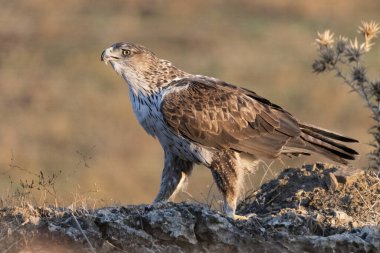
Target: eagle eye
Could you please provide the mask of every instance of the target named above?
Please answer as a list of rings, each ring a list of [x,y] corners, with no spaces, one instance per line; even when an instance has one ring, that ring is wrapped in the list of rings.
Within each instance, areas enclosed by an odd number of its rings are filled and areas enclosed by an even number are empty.
[[[122,49],[122,54],[123,56],[127,56],[131,55],[131,51],[127,49]]]

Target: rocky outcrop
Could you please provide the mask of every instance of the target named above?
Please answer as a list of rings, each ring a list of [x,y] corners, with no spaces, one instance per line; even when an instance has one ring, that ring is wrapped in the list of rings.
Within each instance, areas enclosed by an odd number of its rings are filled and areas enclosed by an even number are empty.
[[[331,178],[338,174],[335,168],[322,165],[316,165],[297,169],[287,169],[276,179],[264,185],[240,205],[240,212],[250,217],[247,221],[235,221],[212,209],[207,206],[193,203],[169,203],[150,205],[106,207],[94,210],[73,210],[61,208],[37,208],[30,206],[5,208],[0,211],[0,250],[7,252],[156,252],[327,252],[380,252],[380,231],[379,224],[367,218],[360,221],[360,217],[354,214],[354,206],[349,207],[338,199],[341,195],[354,200],[349,191],[360,193],[357,183],[369,182],[368,187],[375,194],[380,194],[380,183],[374,181],[365,173],[359,173],[356,179],[350,178],[350,184],[345,186],[345,182],[340,178],[332,190]],[[379,206],[373,201],[372,208],[375,212]],[[362,196],[373,196],[368,193],[361,192]],[[323,210],[316,208],[328,204]],[[330,198],[337,193],[336,200]]]

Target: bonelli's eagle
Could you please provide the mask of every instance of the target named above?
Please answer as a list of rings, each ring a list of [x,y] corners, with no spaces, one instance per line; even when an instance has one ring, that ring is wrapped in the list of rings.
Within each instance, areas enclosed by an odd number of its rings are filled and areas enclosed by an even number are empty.
[[[165,153],[165,160],[160,189],[154,202],[169,200],[178,191],[190,175],[194,164],[202,164],[210,169],[217,185],[224,198],[224,211],[229,217],[238,218],[235,212],[245,166],[261,159],[273,159],[283,155],[292,156],[318,153],[338,163],[346,164],[348,160],[354,160],[357,152],[340,142],[357,142],[354,139],[317,127],[301,122],[288,112],[253,92],[211,77],[190,74],[175,67],[171,62],[159,58],[152,52],[143,46],[131,43],[116,43],[102,52],[101,60],[110,64],[113,68],[128,84],[132,106],[137,119],[146,132],[158,139]]]

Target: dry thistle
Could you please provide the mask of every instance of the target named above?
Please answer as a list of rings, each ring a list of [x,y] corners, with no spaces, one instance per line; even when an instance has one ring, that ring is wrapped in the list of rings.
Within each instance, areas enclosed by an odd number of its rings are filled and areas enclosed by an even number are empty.
[[[358,33],[362,34],[365,40],[366,41],[362,44],[365,44],[365,49],[367,53],[375,43],[372,43],[372,39],[376,38],[380,30],[380,28],[379,24],[373,21],[369,22],[362,22],[362,25],[359,27],[358,32]]]
[[[322,33],[316,33],[318,34],[318,38],[315,41],[316,44],[320,47],[328,47],[334,43],[334,34],[329,32],[331,31],[330,30],[326,30]]]
[[[373,81],[371,84],[372,92],[378,102],[380,102],[380,80],[375,80],[377,81]],[[380,112],[380,108],[379,106],[379,110]]]
[[[356,67],[355,65],[352,70],[352,80],[357,81],[359,83],[364,83],[366,80],[366,71],[365,67],[361,66]]]
[[[317,73],[321,73],[325,71],[326,70],[326,66],[324,61],[320,60],[315,60],[315,61],[312,66],[313,70],[313,72]]]
[[[352,62],[357,62],[359,61],[361,56],[366,52],[368,52],[366,49],[366,43],[363,43],[359,45],[357,38],[355,38],[354,41],[350,40],[350,44],[346,49],[345,57],[346,56],[347,56],[349,61]]]
[[[369,22],[362,22],[362,24],[363,25],[359,26],[358,33],[362,34],[366,40],[370,40],[377,37],[378,34],[380,30],[380,28],[379,24],[373,21]]]
[[[341,54],[345,51],[348,46],[348,38],[341,36],[340,35],[336,43],[336,50],[337,54]]]
[[[374,164],[376,168],[380,171],[380,81],[371,80],[367,75],[367,70],[362,60],[363,55],[369,52],[374,43],[374,41],[380,31],[380,25],[373,21],[370,22],[363,22],[357,31],[364,37],[364,42],[359,42],[357,38],[350,40],[345,37],[340,36],[334,43],[334,34],[327,30],[323,33],[318,33],[315,41],[318,46],[319,59],[315,60],[312,66],[314,72],[319,73],[330,71],[334,71],[337,77],[339,77],[357,93],[362,97],[366,104],[373,114],[372,118],[376,121],[376,125],[372,127],[370,132],[373,136],[375,141],[372,146],[376,149],[370,155],[371,160]]]

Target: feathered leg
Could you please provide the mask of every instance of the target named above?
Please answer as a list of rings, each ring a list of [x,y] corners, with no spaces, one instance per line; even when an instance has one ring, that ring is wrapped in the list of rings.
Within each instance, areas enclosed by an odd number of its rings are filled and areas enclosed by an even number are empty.
[[[187,184],[187,179],[190,175],[192,171],[193,167],[193,163],[188,161],[183,160],[176,156],[172,153],[166,150],[165,151],[165,161],[164,168],[162,174],[160,189],[155,199],[154,198],[154,203],[168,200],[173,198],[179,191],[182,188]]]
[[[237,203],[241,188],[241,184],[243,175],[242,170],[239,165],[240,165],[238,154],[234,152],[230,151],[224,151],[217,154],[217,155],[211,164],[210,168],[215,181],[224,198],[224,211],[226,214],[228,216],[235,219],[242,219],[243,217],[235,214]]]

